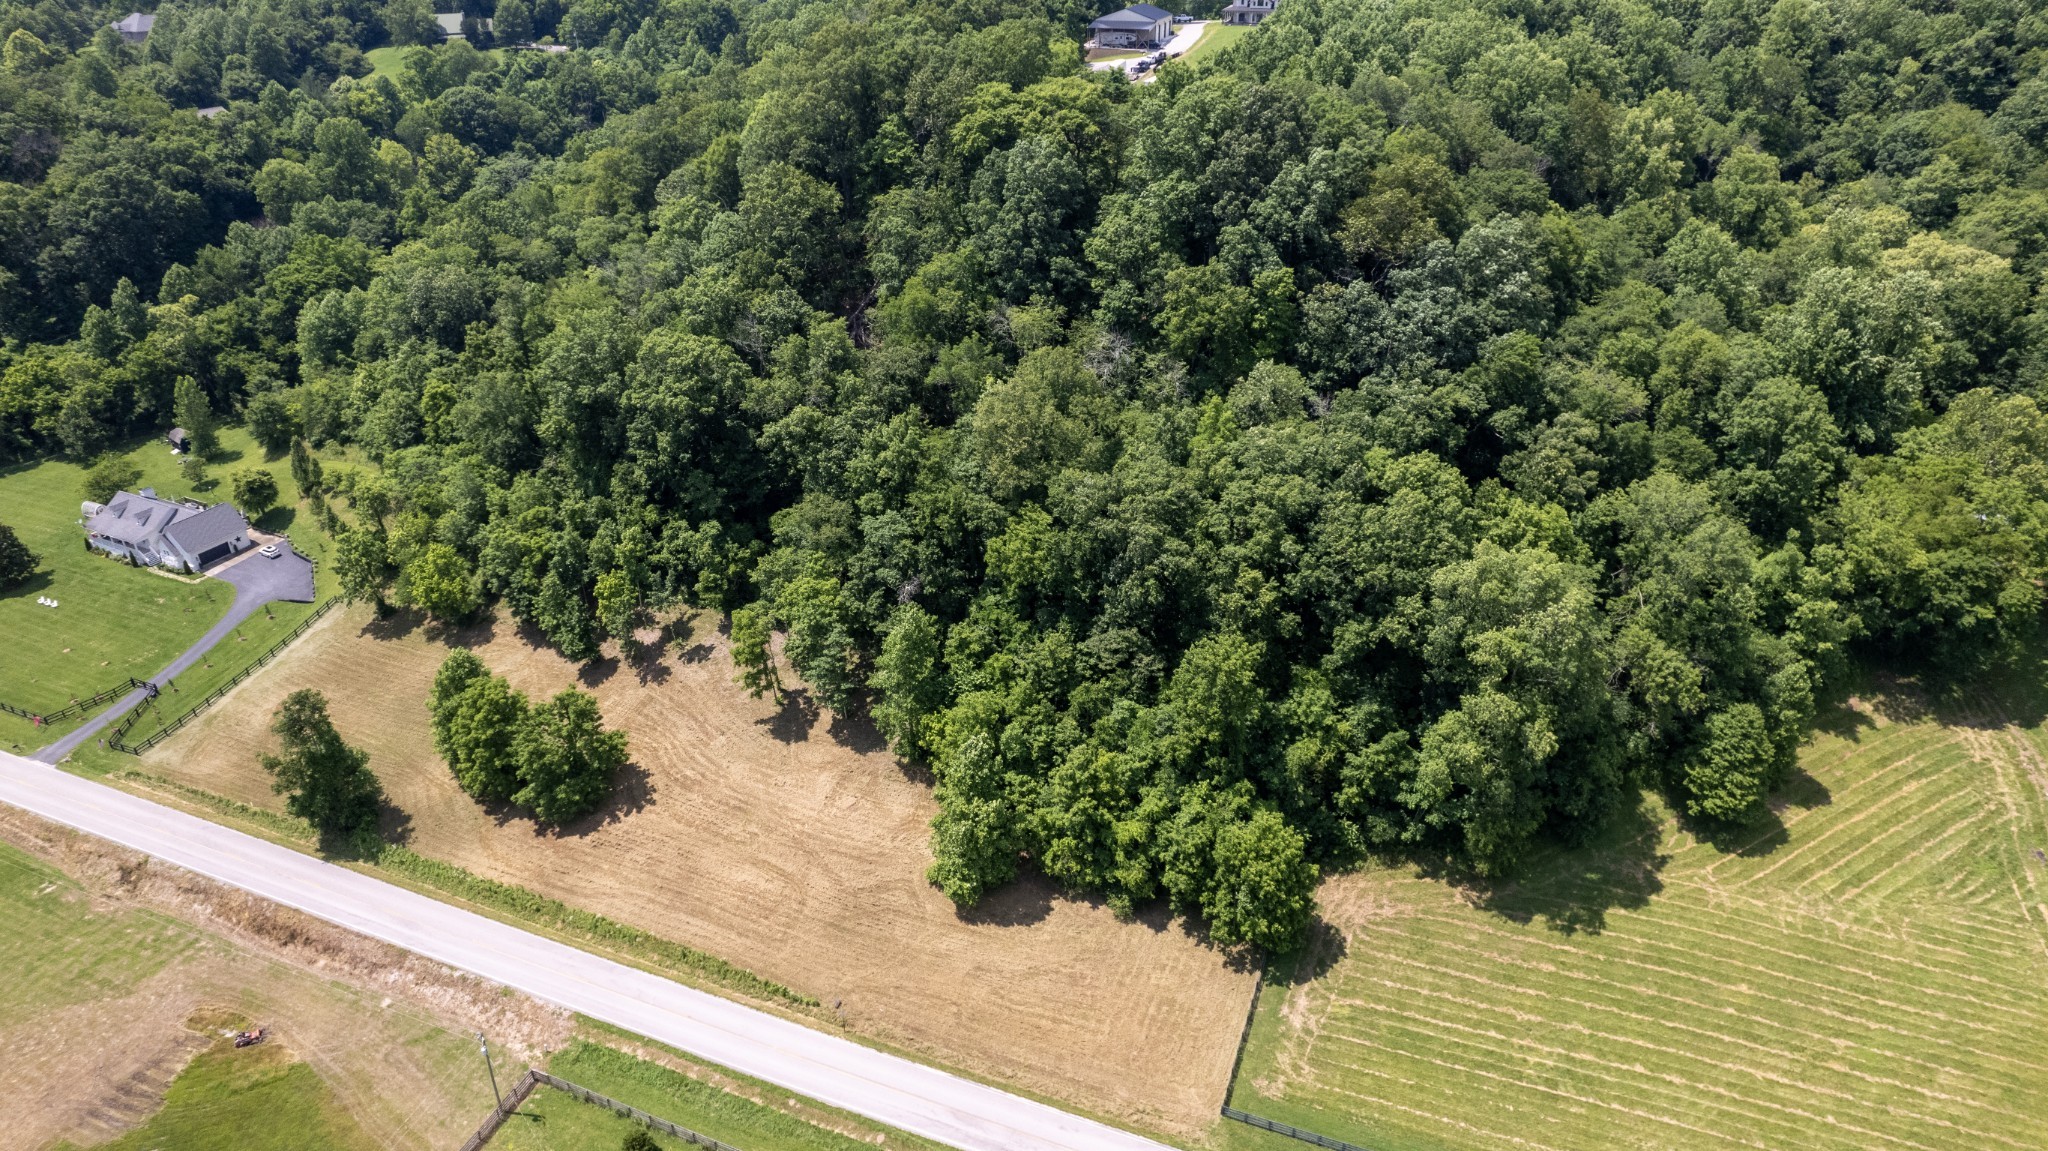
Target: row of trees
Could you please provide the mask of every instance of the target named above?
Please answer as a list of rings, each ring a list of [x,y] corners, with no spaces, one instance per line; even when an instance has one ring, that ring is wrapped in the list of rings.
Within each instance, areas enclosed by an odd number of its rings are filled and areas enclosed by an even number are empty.
[[[0,452],[88,459],[137,430],[163,427],[191,392],[281,452],[301,440],[369,459],[299,485],[341,534],[334,567],[352,594],[460,620],[488,601],[581,660],[669,604],[727,610],[742,673],[761,692],[802,684],[833,709],[860,711],[938,780],[932,880],[966,904],[1028,867],[1126,908],[1163,898],[1227,941],[1284,947],[1306,919],[1319,872],[1373,854],[1430,854],[1485,875],[1507,874],[1539,841],[1580,839],[1647,785],[1703,823],[1755,818],[1850,660],[1875,659],[1952,683],[2029,659],[2048,576],[2041,397],[2048,378],[2048,33],[2025,3],[1793,0],[1765,5],[1292,0],[1230,50],[1141,86],[1082,68],[1074,35],[1091,13],[1054,0],[615,4],[582,0],[510,13],[581,47],[566,54],[419,48],[394,72],[219,89],[227,111],[201,122],[164,100],[158,47],[114,57],[50,11],[31,29],[51,51],[0,75],[0,138],[22,139],[0,180]],[[250,34],[218,32],[222,76]]]
[[[597,809],[610,793],[615,775],[628,759],[626,734],[604,728],[595,698],[570,688],[535,705],[502,678],[491,674],[472,652],[457,648],[445,659],[436,676],[429,702],[436,747],[466,794],[483,801],[509,802],[527,808],[541,822],[561,825]]]

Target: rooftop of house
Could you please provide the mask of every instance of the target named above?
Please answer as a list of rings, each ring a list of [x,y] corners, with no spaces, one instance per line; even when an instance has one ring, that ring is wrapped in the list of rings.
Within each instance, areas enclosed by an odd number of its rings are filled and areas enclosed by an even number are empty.
[[[156,15],[134,12],[111,26],[119,32],[128,33],[146,33],[151,31],[156,20]]]
[[[140,493],[118,492],[104,505],[90,515],[86,524],[87,530],[102,537],[131,545],[152,540],[181,518],[199,514],[195,509],[156,496],[153,488],[145,488]]]
[[[1091,28],[1116,29],[1149,29],[1162,20],[1171,20],[1170,14],[1162,9],[1142,4],[1128,7],[1101,17],[1091,23]]]
[[[463,12],[458,11],[447,13],[434,13],[434,19],[445,37],[463,37],[462,25],[464,16]]]
[[[208,550],[233,540],[247,532],[249,522],[232,504],[221,503],[176,519],[165,532],[165,536],[188,555],[202,558]]]

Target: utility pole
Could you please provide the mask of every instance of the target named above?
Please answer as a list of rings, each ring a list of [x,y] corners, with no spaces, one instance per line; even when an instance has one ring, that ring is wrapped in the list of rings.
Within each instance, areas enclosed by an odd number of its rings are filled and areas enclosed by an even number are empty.
[[[492,1063],[487,1040],[483,1032],[478,1031],[476,1035],[480,1051],[485,1059],[498,1109],[501,1113],[503,1110],[503,1100],[496,1081],[494,1067]]]

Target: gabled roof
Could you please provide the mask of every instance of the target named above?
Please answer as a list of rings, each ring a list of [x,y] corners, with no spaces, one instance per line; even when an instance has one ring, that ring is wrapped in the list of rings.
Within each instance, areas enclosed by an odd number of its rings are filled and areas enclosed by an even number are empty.
[[[1153,5],[1140,3],[1129,6],[1125,11],[1135,12],[1152,20],[1171,19],[1171,14],[1166,10]]]
[[[153,492],[131,493],[123,491],[118,493],[86,523],[87,530],[100,536],[131,545],[151,541],[180,518],[199,514],[181,505],[154,497]]]
[[[164,533],[167,538],[190,556],[197,557],[209,549],[237,538],[246,532],[249,523],[232,504],[220,503],[177,519]]]
[[[135,12],[110,26],[118,31],[125,33],[147,33],[151,31],[156,20],[156,15]]]
[[[449,13],[434,13],[434,19],[445,37],[461,37],[463,33],[462,27],[464,12],[457,11]]]
[[[1171,18],[1164,11],[1148,6],[1134,6],[1101,17],[1091,23],[1090,27],[1096,29],[1121,30],[1149,30],[1155,27],[1160,20]],[[1145,15],[1145,9],[1158,15]]]

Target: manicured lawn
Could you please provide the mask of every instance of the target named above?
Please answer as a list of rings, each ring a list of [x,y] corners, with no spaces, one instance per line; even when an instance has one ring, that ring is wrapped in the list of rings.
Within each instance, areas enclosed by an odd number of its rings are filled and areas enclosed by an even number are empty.
[[[1812,741],[1769,824],[1708,842],[1651,799],[1602,846],[1540,858],[1514,883],[1489,889],[1455,887],[1401,867],[1337,879],[1324,892],[1324,914],[1335,927],[1304,963],[1274,964],[1234,1093],[1237,1108],[1385,1151],[1760,1146],[1826,1149],[2039,1147],[2048,1101],[2048,798],[2039,707],[2011,709],[1980,697],[1944,723],[1846,712]]]
[[[1219,52],[1235,43],[1252,31],[1254,26],[1244,25],[1228,25],[1218,21],[1212,21],[1206,26],[1201,39],[1180,58],[1184,62],[1194,63]]]
[[[233,591],[224,584],[135,568],[84,549],[79,513],[85,467],[49,459],[0,474],[0,515],[43,560],[40,573],[21,587],[0,596],[0,632],[10,640],[0,652],[0,702],[48,711],[131,678],[147,679],[202,635],[229,608]],[[316,561],[316,594],[323,599],[337,588],[328,559],[333,545],[298,501],[300,494],[286,459],[269,460],[244,429],[228,428],[220,434],[220,450],[197,486],[180,475],[179,461],[159,439],[137,444],[126,457],[144,472],[138,486],[153,487],[166,498],[228,499],[232,474],[253,469],[268,471],[278,483],[280,504],[254,521],[258,529],[287,535],[298,550]],[[201,666],[188,671],[164,706],[201,698],[307,615],[312,605],[277,604],[251,619]],[[25,720],[0,712],[0,747],[29,752],[59,736],[86,717],[39,729]],[[37,604],[38,596],[57,599],[56,610]]]
[[[430,46],[405,46],[387,45],[364,52],[364,59],[374,68],[370,76],[391,76],[395,79],[402,69],[406,54],[415,50],[432,52],[434,48]],[[501,59],[505,48],[484,49],[485,54]]]
[[[75,696],[87,696],[128,679],[149,677],[199,637],[228,609],[231,589],[209,581],[190,582],[130,566],[85,550],[79,519],[84,469],[71,463],[48,461],[0,473],[0,516],[42,560],[41,571],[24,584],[0,595],[0,700],[28,709],[55,710]],[[172,497],[190,494],[161,442],[130,453],[146,472],[143,482]],[[58,733],[0,714],[0,741],[32,750]],[[54,598],[61,605],[54,610],[37,603],[39,597]]]

